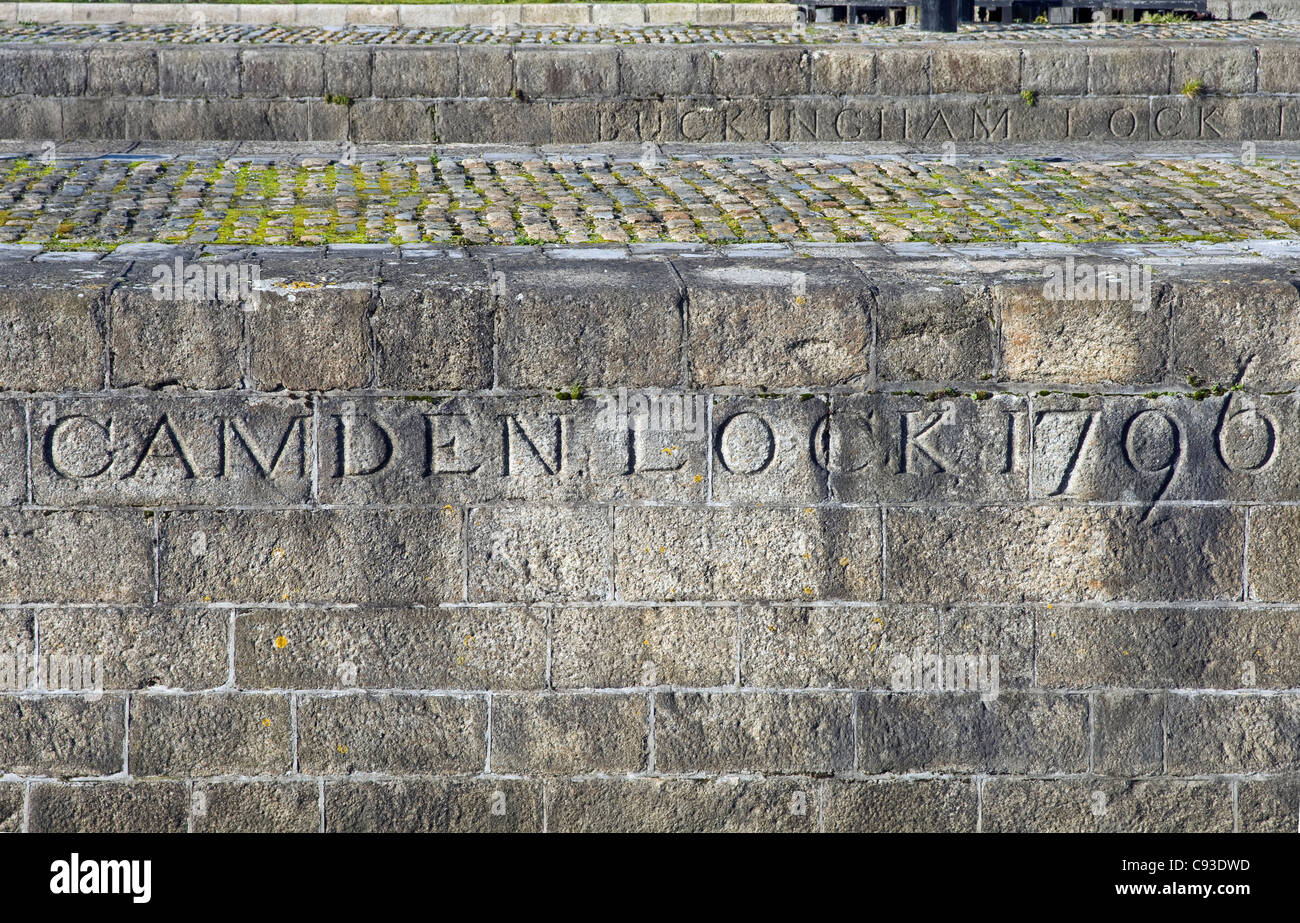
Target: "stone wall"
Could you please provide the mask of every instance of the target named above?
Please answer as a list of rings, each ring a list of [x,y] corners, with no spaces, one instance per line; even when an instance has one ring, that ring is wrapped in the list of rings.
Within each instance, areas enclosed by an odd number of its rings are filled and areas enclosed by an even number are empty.
[[[447,45],[412,47],[179,46],[151,43],[0,44],[0,138],[136,139],[424,143],[434,142],[581,143],[604,141],[899,141],[916,142],[1246,140],[1300,139],[1300,43],[1079,41],[1020,43],[991,41],[882,47],[860,44],[812,46],[748,45],[581,45],[534,47]]]
[[[138,249],[134,260],[0,262],[0,648],[25,657],[0,705],[0,827],[8,829],[224,829],[1295,830],[1300,803],[1300,573],[1298,569],[1300,298],[1294,259],[1238,261],[1153,252],[1149,298],[1044,290],[1051,259],[974,247],[967,258],[831,259],[594,258],[601,252],[504,248],[415,260],[245,254],[237,301],[213,296],[192,253]],[[1133,250],[1094,248],[1069,267],[1120,266]],[[80,686],[41,679],[54,660],[87,666]],[[182,277],[200,289],[158,289]]]

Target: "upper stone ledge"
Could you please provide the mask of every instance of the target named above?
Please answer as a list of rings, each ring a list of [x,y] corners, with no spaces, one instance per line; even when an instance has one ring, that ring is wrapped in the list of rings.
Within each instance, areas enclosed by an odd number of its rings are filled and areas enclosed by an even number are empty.
[[[1212,21],[1177,23],[1117,23],[1070,25],[1007,24],[964,24],[959,32],[949,35],[925,32],[911,26],[893,27],[742,22],[625,25],[556,23],[548,25],[510,23],[420,26],[329,24],[274,25],[247,23],[216,23],[208,19],[148,24],[15,22],[0,15],[0,44],[107,43],[145,42],[192,45],[234,44],[336,46],[521,45],[525,46],[662,44],[667,45],[768,45],[943,46],[970,42],[1017,47],[1026,44],[1122,43],[1257,42],[1300,41],[1300,21]]]

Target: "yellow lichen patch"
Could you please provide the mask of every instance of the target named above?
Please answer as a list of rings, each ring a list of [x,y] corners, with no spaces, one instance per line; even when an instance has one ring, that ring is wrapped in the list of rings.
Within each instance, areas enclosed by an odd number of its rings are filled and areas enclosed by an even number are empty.
[[[269,727],[272,725],[272,721],[268,716],[267,718],[263,718],[261,722],[264,727]]]
[[[274,646],[278,649],[282,649],[288,646],[289,641],[287,637],[283,635],[279,635],[274,640]]]
[[[694,476],[694,482],[698,484],[702,482],[703,476],[698,474]]]
[[[336,747],[336,752],[343,754],[348,754],[348,746],[339,743]]]

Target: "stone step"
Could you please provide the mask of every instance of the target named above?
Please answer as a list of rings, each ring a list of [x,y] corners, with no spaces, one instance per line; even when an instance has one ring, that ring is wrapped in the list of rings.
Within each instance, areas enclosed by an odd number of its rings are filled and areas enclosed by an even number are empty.
[[[106,253],[43,252],[33,247],[0,247],[0,289],[7,334],[0,358],[0,386],[17,392],[95,392],[133,387],[313,391],[364,389],[490,393],[556,389],[577,383],[589,390],[602,388],[910,391],[928,383],[1024,393],[1042,385],[1135,395],[1152,390],[1202,398],[1216,385],[1276,393],[1300,388],[1300,248],[1292,241],[1221,245],[1046,245],[949,247],[919,244],[709,249],[688,246],[411,248],[338,245],[327,248],[205,248],[131,244]]]
[[[898,30],[905,38],[879,37],[892,30],[798,30],[739,34],[736,42],[697,30],[684,33],[685,43],[648,45],[614,34],[543,45],[492,32],[487,43],[441,34],[435,44],[376,46],[286,34],[266,43],[242,34],[216,43],[188,44],[183,30],[138,41],[105,41],[77,33],[0,41],[0,138],[29,138],[494,143],[873,141],[936,142],[1026,141],[1269,140],[1300,138],[1300,31],[1279,23],[1203,23],[1187,34],[1136,26],[977,30],[941,41]],[[1203,36],[1206,41],[1179,41],[1179,34]]]

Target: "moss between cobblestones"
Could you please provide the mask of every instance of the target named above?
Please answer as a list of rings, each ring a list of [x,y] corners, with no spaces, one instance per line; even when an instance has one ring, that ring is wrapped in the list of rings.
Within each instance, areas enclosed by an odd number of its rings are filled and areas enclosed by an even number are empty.
[[[511,160],[431,160],[432,172],[406,161],[236,163],[196,159],[43,163],[18,156],[0,169],[0,242],[45,243],[72,250],[114,240],[240,244],[413,243],[522,244],[675,240],[715,243],[789,241],[1068,242],[1219,242],[1252,238],[1292,238],[1300,231],[1299,164],[1261,161],[1250,167],[1231,160],[1084,164],[1014,159],[958,166],[921,162],[897,164],[786,159],[716,158],[696,161],[666,158],[649,167],[634,162]],[[341,197],[355,210],[342,213]]]

